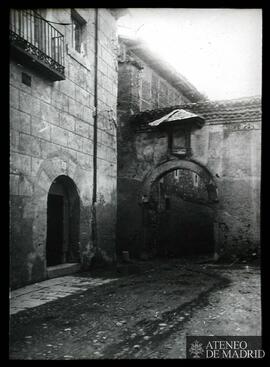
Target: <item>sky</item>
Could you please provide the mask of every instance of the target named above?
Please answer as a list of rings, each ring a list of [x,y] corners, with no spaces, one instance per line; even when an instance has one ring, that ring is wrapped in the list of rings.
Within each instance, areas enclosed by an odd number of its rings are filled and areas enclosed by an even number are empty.
[[[118,20],[118,34],[144,40],[152,49],[173,66],[179,73],[183,75],[201,92],[205,94],[210,100],[223,100],[257,95],[261,95],[262,41],[262,9],[229,9],[157,8],[130,8],[129,13]]]

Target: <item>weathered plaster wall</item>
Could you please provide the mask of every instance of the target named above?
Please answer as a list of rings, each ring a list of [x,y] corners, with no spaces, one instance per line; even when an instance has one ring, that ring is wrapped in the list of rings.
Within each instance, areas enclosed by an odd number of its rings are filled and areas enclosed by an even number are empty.
[[[224,257],[237,256],[244,257],[259,251],[260,235],[260,176],[261,132],[261,113],[260,98],[247,100],[220,102],[209,102],[183,105],[182,108],[199,114],[204,117],[206,122],[202,129],[193,129],[191,136],[191,146],[192,154],[190,159],[210,172],[217,185],[219,202],[211,206],[215,209],[215,221],[214,226],[216,246],[216,251]],[[128,224],[128,212],[132,228],[126,238],[120,237],[119,246],[124,249],[129,243],[129,238],[134,238],[134,233],[142,232],[142,219],[133,219],[132,213],[136,206],[136,212],[138,211],[143,181],[150,171],[162,166],[163,162],[174,159],[168,155],[166,134],[156,131],[141,129],[139,114],[136,122],[128,123],[128,117],[123,129],[125,140],[125,156],[119,156],[119,200],[118,211],[125,210],[125,223]],[[133,188],[138,191],[131,193],[127,192]],[[118,226],[118,234],[121,227],[121,222]],[[126,196],[131,199],[125,201]],[[139,247],[139,241],[135,246]]]
[[[204,108],[199,106],[192,108],[193,111],[200,112],[206,117],[206,123],[204,127],[192,135],[192,143],[193,158],[207,167],[216,179],[219,192],[219,204],[217,205],[216,238],[219,252],[225,256],[233,255],[243,257],[259,252],[260,236],[260,196],[261,154],[261,107],[259,98],[251,100],[246,99],[213,105]]]
[[[66,43],[65,66],[66,80],[52,82],[11,59],[10,66],[10,236],[11,287],[16,287],[46,278],[46,219],[47,197],[50,186],[56,177],[63,174],[71,178],[76,185],[80,199],[80,239],[81,261],[84,266],[89,266],[94,253],[91,225],[93,178],[93,130],[94,96],[94,37],[95,16],[94,9],[76,9],[86,22],[85,41],[86,56],[79,55],[71,46],[71,27],[55,25],[64,34]],[[98,179],[97,186],[99,211],[97,215],[98,231],[98,246],[107,259],[114,259],[116,208],[116,133],[115,124],[117,93],[117,73],[115,20],[107,9],[99,9],[98,93],[98,128],[97,171]],[[47,9],[46,14],[47,19],[57,22],[70,22],[70,9]],[[21,72],[31,75],[32,83],[30,87],[21,82]]]

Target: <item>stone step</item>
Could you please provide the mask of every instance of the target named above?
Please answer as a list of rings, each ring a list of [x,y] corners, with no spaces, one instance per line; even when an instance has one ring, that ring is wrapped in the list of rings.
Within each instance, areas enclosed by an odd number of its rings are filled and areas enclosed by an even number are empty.
[[[79,263],[67,263],[63,264],[60,264],[55,266],[51,266],[47,268],[47,275],[49,279],[63,276],[71,274],[73,274],[80,271],[81,269],[81,264]]]

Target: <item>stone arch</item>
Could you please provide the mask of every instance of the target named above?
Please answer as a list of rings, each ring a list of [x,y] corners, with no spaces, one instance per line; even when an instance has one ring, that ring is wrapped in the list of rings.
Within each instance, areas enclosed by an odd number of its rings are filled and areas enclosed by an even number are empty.
[[[31,199],[26,206],[24,212],[24,216],[32,219],[32,239],[33,249],[28,260],[31,268],[31,263],[35,263],[37,259],[43,264],[43,270],[44,278],[47,278],[46,255],[47,216],[47,196],[52,183],[57,177],[63,175],[69,177],[74,183],[79,197],[80,207],[80,234],[79,239],[81,262],[82,264],[84,258],[88,258],[92,257],[92,246],[90,241],[91,235],[90,221],[92,196],[91,187],[91,181],[92,173],[82,167],[75,157],[67,152],[59,151],[49,155],[41,163],[33,180],[33,194]]]
[[[149,208],[155,211],[152,200],[152,190],[155,183],[159,181],[160,178],[173,171],[179,169],[192,171],[198,175],[204,177],[208,198],[206,202],[202,202],[201,209],[198,208],[200,213],[199,218],[207,214],[207,222],[209,225],[209,237],[211,234],[211,254],[213,250],[216,253],[216,248],[215,219],[218,208],[215,204],[218,203],[218,194],[217,185],[210,171],[205,167],[196,161],[188,160],[173,159],[162,163],[153,168],[145,177],[142,183],[139,200],[142,208],[142,216],[146,218]],[[155,238],[155,233],[152,233],[149,224],[144,228],[144,245],[147,249],[148,244]],[[165,226],[164,235],[166,238],[167,228],[170,234],[171,233],[169,225],[168,227],[165,220]],[[168,219],[173,216],[168,215],[164,212],[165,218]],[[158,228],[158,230],[162,232],[164,227],[153,227]],[[165,238],[165,245],[166,248],[169,240]],[[160,240],[162,236],[157,235],[156,238]],[[198,203],[194,202],[195,203],[191,205],[198,205]],[[187,200],[186,204],[189,208],[188,202]],[[159,219],[156,223],[160,223]],[[158,210],[157,215],[160,215]],[[151,219],[155,219],[155,215],[154,217]],[[171,225],[174,225],[173,221]],[[182,238],[181,236],[177,238]],[[194,206],[194,210],[196,210]],[[176,214],[175,218],[177,218]]]
[[[70,177],[66,175],[59,175],[52,183],[49,190],[47,198],[47,225],[46,248],[46,256],[47,266],[52,265],[56,265],[69,262],[80,262],[79,233],[80,205],[80,201],[76,185]]]
[[[142,188],[140,200],[144,201],[145,200],[147,201],[149,197],[153,183],[155,182],[164,175],[168,173],[177,169],[186,169],[194,172],[198,174],[199,176],[204,175],[207,181],[206,186],[208,194],[208,204],[210,204],[218,202],[218,194],[217,185],[212,175],[208,169],[202,165],[194,161],[188,160],[172,160],[161,163],[150,171],[145,177],[142,184]]]

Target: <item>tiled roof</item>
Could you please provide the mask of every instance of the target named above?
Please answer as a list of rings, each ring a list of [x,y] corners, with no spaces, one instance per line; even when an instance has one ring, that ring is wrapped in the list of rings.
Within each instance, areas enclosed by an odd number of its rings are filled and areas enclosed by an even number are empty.
[[[130,118],[130,122],[140,125],[144,125],[158,119],[176,109],[183,109],[198,114],[207,121],[207,120],[216,121],[230,121],[240,119],[255,119],[257,120],[261,118],[261,96],[255,96],[253,97],[249,97],[238,99],[219,101],[206,101],[194,103],[189,103],[181,105],[176,105],[158,109],[144,111],[131,116]]]

